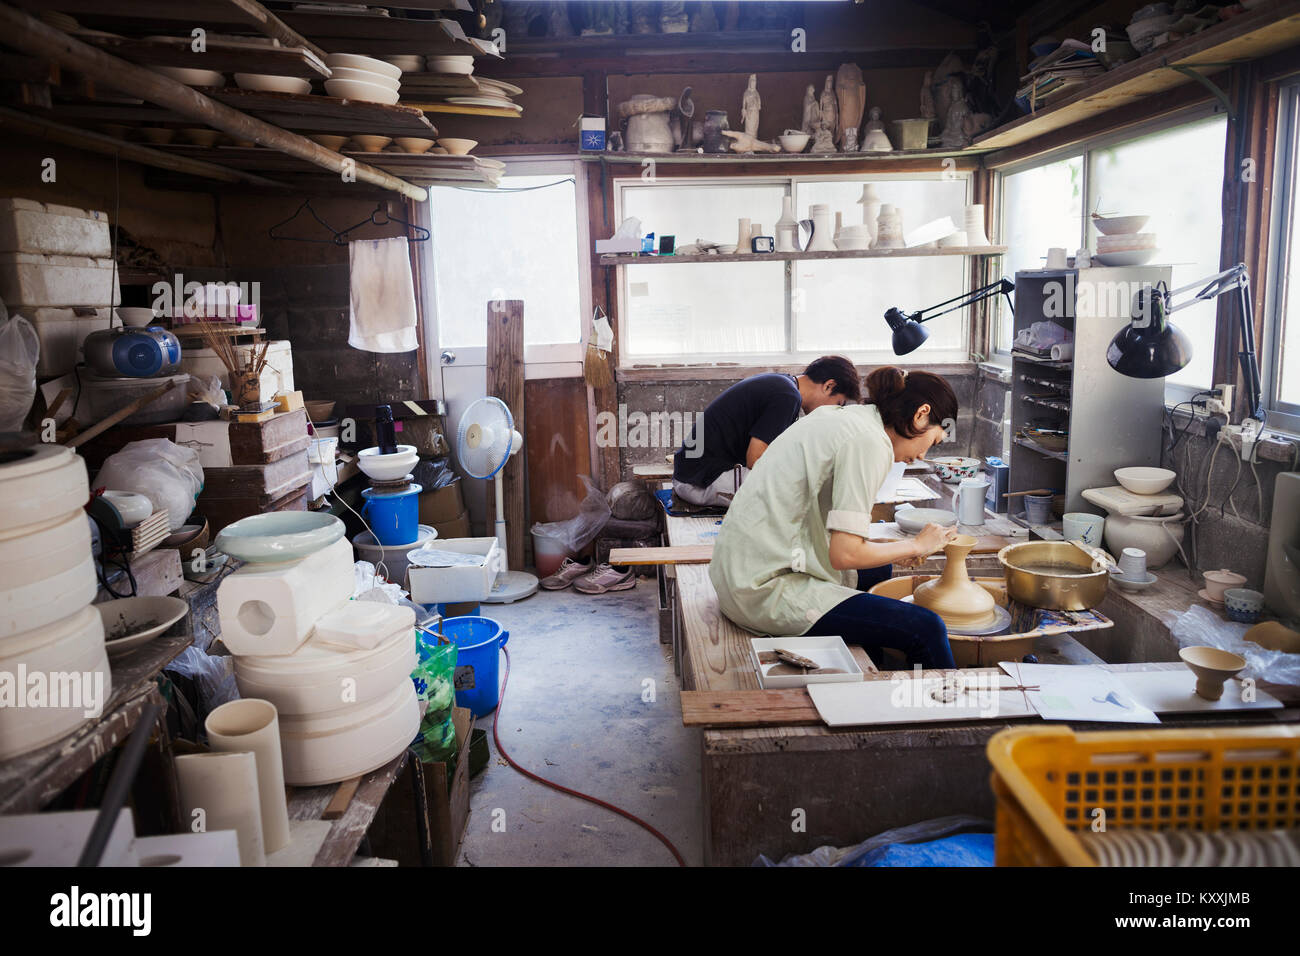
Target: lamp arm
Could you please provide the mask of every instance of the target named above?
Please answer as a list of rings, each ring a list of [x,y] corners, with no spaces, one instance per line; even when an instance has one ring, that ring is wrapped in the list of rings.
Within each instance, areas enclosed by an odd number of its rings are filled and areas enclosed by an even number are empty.
[[[1247,389],[1248,416],[1262,421],[1265,415],[1262,405],[1262,385],[1254,332],[1253,305],[1251,300],[1249,272],[1243,262],[1208,279],[1202,279],[1166,294],[1166,314],[1174,312],[1233,291],[1237,292],[1240,345],[1238,356],[1243,378]],[[1198,287],[1202,287],[1196,295],[1179,304],[1168,304],[1172,298]]]
[[[1014,284],[1005,277],[989,284],[932,306],[909,316],[913,321],[924,322],[976,303],[997,294],[1007,295],[1008,303],[1012,310],[1010,294],[1014,289]]]

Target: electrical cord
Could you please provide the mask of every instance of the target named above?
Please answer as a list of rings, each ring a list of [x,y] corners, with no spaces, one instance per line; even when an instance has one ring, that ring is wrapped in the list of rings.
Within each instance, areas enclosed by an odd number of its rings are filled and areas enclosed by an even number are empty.
[[[493,719],[493,738],[498,751],[511,767],[524,776],[547,787],[601,807],[619,815],[645,830],[653,836],[668,849],[680,867],[687,866],[686,861],[672,842],[661,832],[650,824],[631,813],[596,797],[564,786],[530,771],[520,765],[507,753],[500,740],[498,729],[501,711],[504,705],[511,666],[509,648],[501,647],[506,659],[506,664],[498,704]]]

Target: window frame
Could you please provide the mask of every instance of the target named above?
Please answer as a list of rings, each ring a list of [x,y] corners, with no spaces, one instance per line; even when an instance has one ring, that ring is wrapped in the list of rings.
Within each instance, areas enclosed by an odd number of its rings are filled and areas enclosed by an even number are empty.
[[[1300,116],[1300,76],[1278,84],[1279,102],[1275,149],[1272,206],[1266,263],[1267,277],[1264,290],[1264,313],[1263,332],[1258,343],[1262,399],[1270,428],[1300,435],[1300,406],[1280,401],[1281,369],[1279,360],[1282,350],[1290,261],[1300,254],[1300,247],[1292,248],[1292,233],[1300,217],[1294,205],[1300,198]],[[1291,319],[1300,322],[1299,314]]]
[[[1083,157],[1083,203],[1084,215],[1081,219],[1079,248],[1087,245],[1089,211],[1092,201],[1092,153],[1174,128],[1226,116],[1224,108],[1218,102],[1207,102],[1172,112],[1166,115],[1135,124],[1028,158],[1024,161],[997,168],[993,192],[998,208],[997,222],[1001,231],[1006,212],[1003,177],[1079,155]],[[1170,382],[1165,379],[1165,404],[1170,407],[1191,398],[1204,389]],[[996,343],[990,338],[989,353],[999,365],[1010,366],[1010,350],[994,350]],[[1217,334],[1212,344],[1212,367],[1217,368],[1219,361],[1219,339]],[[1222,264],[1222,227],[1220,241],[1220,269],[1225,268]],[[996,323],[990,323],[990,336],[996,335]],[[1226,169],[1226,154],[1223,158]]]
[[[825,182],[882,183],[893,181],[945,181],[955,178],[963,181],[965,188],[964,204],[971,203],[974,189],[974,171],[948,169],[887,172],[807,174],[801,173],[737,175],[733,176],[657,175],[651,182],[635,177],[620,177],[613,181],[615,221],[620,223],[624,219],[625,190],[639,188],[784,185],[784,195],[796,198],[799,185]],[[784,322],[786,351],[761,353],[731,352],[689,355],[677,354],[629,356],[622,348],[618,349],[620,369],[675,367],[741,366],[750,367],[804,365],[823,354],[822,350],[800,350],[793,347],[798,340],[798,315],[793,308],[793,293],[796,288],[796,261],[786,260],[784,264]],[[961,340],[966,344],[958,349],[929,350],[922,361],[908,364],[929,366],[967,363],[971,361],[973,324],[968,308],[962,316]],[[898,360],[890,348],[870,350],[847,350],[842,353],[858,365],[895,364]],[[629,314],[628,275],[625,263],[617,267],[615,295],[621,325]],[[964,256],[965,269],[969,274],[973,258]],[[703,263],[692,267],[706,268]]]

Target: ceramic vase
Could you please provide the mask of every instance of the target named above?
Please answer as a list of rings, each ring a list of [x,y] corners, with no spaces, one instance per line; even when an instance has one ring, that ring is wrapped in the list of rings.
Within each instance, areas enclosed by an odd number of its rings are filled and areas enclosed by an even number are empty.
[[[256,757],[251,751],[233,753],[203,753],[177,756],[174,761],[183,827],[188,831],[214,832],[220,830],[233,830],[237,833],[241,866],[265,866],[265,848],[260,808]]]
[[[835,214],[835,226],[833,236],[833,240],[838,243],[841,237],[843,229],[843,223],[842,212],[838,211]]]
[[[949,627],[982,627],[988,625],[996,615],[994,597],[990,592],[970,579],[966,566],[967,557],[977,540],[971,535],[958,535],[944,547],[946,559],[940,578],[922,583],[914,590],[914,602],[937,613]]]
[[[880,198],[873,183],[866,183],[863,187],[863,192],[858,201],[863,207],[862,218],[863,224],[867,226],[872,246],[874,246],[877,239],[878,227],[877,222],[881,205]]]
[[[738,220],[738,229],[735,253],[740,254],[750,251],[750,238],[752,234],[752,224],[750,219],[746,218],[742,218]]]
[[[223,704],[210,713],[205,723],[212,751],[226,753],[251,752],[255,759],[261,823],[265,852],[271,853],[288,845],[290,841],[278,715],[275,706],[268,701],[259,699],[239,699]]]
[[[877,239],[872,248],[904,248],[902,220],[901,211],[896,207],[890,204],[882,204],[877,221]]]
[[[1191,646],[1180,649],[1179,656],[1196,677],[1195,693],[1206,700],[1216,701],[1222,698],[1226,681],[1244,669],[1247,663],[1246,659],[1234,653],[1211,646]]]
[[[834,242],[834,222],[829,206],[825,204],[813,204],[809,210],[814,224],[813,233],[806,250],[814,252],[825,251],[837,251]]]
[[[782,202],[782,214],[775,226],[775,252],[798,252],[798,221],[794,218],[793,207],[793,197],[785,196]]]
[[[967,235],[969,246],[974,247],[991,245],[985,231],[984,225],[985,217],[983,204],[974,204],[966,207],[964,214],[964,221],[963,230]]]

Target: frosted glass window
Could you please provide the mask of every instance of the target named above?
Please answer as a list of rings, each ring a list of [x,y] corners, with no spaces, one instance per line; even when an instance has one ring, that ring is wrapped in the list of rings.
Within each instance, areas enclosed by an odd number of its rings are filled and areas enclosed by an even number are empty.
[[[1290,407],[1300,406],[1300,278],[1297,274],[1297,258],[1300,254],[1300,191],[1293,187],[1291,215],[1290,258],[1282,267],[1286,269],[1286,289],[1285,308],[1278,313],[1276,368],[1276,400]],[[1293,146],[1293,157],[1298,154]]]
[[[487,303],[495,299],[518,299],[524,302],[524,345],[577,344],[582,336],[576,187],[572,180],[555,175],[504,176],[497,190],[433,187],[429,194],[433,236],[430,242],[440,347],[486,347]]]
[[[1066,248],[1072,255],[1082,241],[1083,195],[1083,160],[1080,155],[1007,175],[1002,180],[1002,214],[1001,237],[1008,250],[1002,259],[1004,275],[1013,280],[1016,272],[1043,269],[1048,248]],[[1010,349],[1012,334],[1012,315],[999,298],[996,347],[1004,352]]]
[[[1089,207],[1104,215],[1150,215],[1145,231],[1158,235],[1159,250],[1154,263],[1172,263],[1172,288],[1179,288],[1219,272],[1222,225],[1222,194],[1227,122],[1222,116],[1179,126],[1090,152]],[[1189,365],[1166,380],[1170,384],[1203,388],[1212,386],[1217,302],[1208,300],[1175,313],[1172,320],[1190,337],[1194,351]]]

